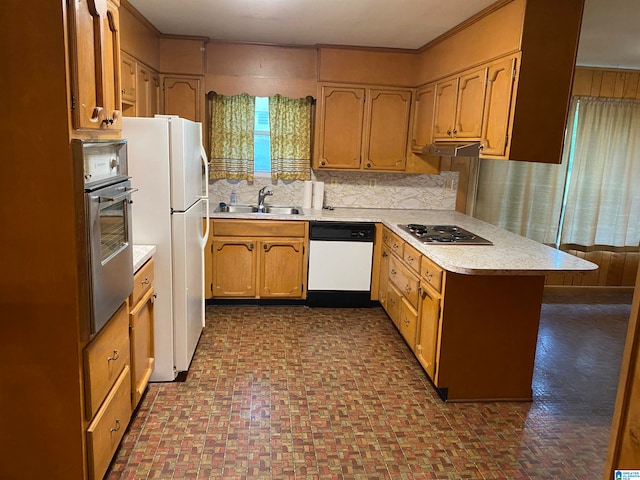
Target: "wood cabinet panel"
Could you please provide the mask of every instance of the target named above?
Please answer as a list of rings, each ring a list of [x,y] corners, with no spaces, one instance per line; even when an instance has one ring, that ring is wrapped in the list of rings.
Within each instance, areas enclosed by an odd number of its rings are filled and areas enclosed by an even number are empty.
[[[212,222],[211,231],[213,236],[240,236],[263,237],[296,237],[305,235],[305,222],[292,221],[260,220],[216,219]]]
[[[102,129],[120,130],[119,120],[121,108],[119,23],[118,5],[107,0],[75,0],[69,9],[70,19],[71,77],[72,95],[73,125],[75,129],[87,129],[91,130]]]
[[[215,238],[213,242],[213,295],[220,297],[256,297],[256,289],[257,243],[255,239],[226,238]]]
[[[392,255],[389,261],[389,275],[390,281],[396,285],[398,289],[414,308],[417,308],[418,302],[418,292],[419,282],[416,276],[396,257]]]
[[[455,122],[456,104],[458,85],[458,77],[453,78],[441,81],[436,84],[434,113],[433,134],[434,140],[447,140],[451,139]]]
[[[385,227],[383,231],[382,237],[383,243],[389,247],[391,251],[400,257],[404,257],[403,256],[405,242],[397,235]]]
[[[436,83],[432,83],[418,88],[415,95],[415,104],[414,108],[412,132],[411,150],[415,152],[421,152],[425,146],[432,143],[433,137],[434,110],[435,106]]]
[[[154,267],[153,259],[150,259],[134,274],[134,292],[132,296],[135,300],[129,313],[129,325],[132,392],[131,399],[131,408],[135,409],[147,386],[155,365],[154,330],[154,306],[155,294],[153,289]]]
[[[125,432],[131,416],[131,381],[129,368],[126,364],[104,403],[87,429],[87,449],[90,480],[98,480],[102,479]]]
[[[302,296],[304,286],[301,281],[303,274],[304,247],[305,241],[301,239],[287,239],[283,238],[260,242],[260,277],[261,283],[260,296],[267,298],[283,298],[290,297],[294,298]]]
[[[344,169],[357,169],[360,165],[362,145],[362,135],[364,120],[365,88],[322,86],[321,91],[321,105],[318,118],[318,158],[317,163],[319,168]]]
[[[369,97],[367,102],[365,144],[362,164],[365,169],[386,170],[404,170],[406,161],[407,147],[407,135],[411,104],[411,91],[395,91],[372,89],[368,93]]]
[[[202,105],[204,102],[204,95],[202,92],[202,78],[193,76],[163,75],[164,94],[163,113],[167,115],[177,115],[183,118],[198,122],[202,122]]]
[[[121,91],[123,103],[135,103],[136,99],[136,70],[137,60],[124,52],[121,52]],[[135,109],[134,111],[132,116],[135,116]],[[126,111],[123,108],[123,113]]]
[[[400,318],[402,302],[402,295],[396,286],[391,282],[389,282],[387,294],[387,312],[396,327],[400,330]]]
[[[504,158],[508,149],[510,120],[512,113],[512,105],[519,55],[508,57],[488,66],[487,71],[487,82],[482,127],[482,157]]]
[[[124,368],[129,365],[130,357],[130,352],[128,314],[128,300],[120,308],[87,347],[84,351],[85,369],[85,392],[87,417],[92,418],[95,414]]]
[[[136,64],[136,80],[137,84],[136,115],[139,117],[152,117],[156,114],[160,113],[161,109],[160,107],[161,91],[162,87],[159,74],[155,71],[138,62]]]
[[[416,336],[418,320],[418,315],[417,310],[404,295],[401,300],[401,304],[399,324],[399,328],[402,335],[412,351],[415,351],[416,343]]]
[[[486,69],[482,68],[463,75],[459,77],[456,111],[456,117],[453,134],[458,139],[479,139],[481,134],[486,81]]]
[[[421,264],[421,260],[422,256],[419,251],[410,245],[405,242],[403,254],[403,259],[406,265],[412,269],[415,273],[420,274]]]
[[[416,356],[428,375],[432,379],[436,379],[436,362],[439,337],[438,333],[440,321],[440,296],[436,294],[427,286],[422,283],[420,294],[420,321],[416,337]]]
[[[441,292],[443,274],[443,270],[433,262],[426,256],[421,256],[421,268],[422,276],[427,283],[437,292]]]

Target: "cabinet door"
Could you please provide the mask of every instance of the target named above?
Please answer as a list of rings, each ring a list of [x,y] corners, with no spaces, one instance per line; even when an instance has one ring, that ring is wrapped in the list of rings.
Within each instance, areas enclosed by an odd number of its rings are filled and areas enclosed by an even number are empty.
[[[418,359],[430,378],[435,381],[437,344],[438,342],[438,334],[440,311],[440,297],[432,292],[424,283],[421,287],[421,297],[420,318],[419,327],[416,338],[416,347],[415,352]]]
[[[385,310],[388,310],[387,305],[387,296],[389,280],[389,258],[390,254],[387,247],[383,245],[382,249],[380,265],[378,299],[380,303]]]
[[[417,311],[409,302],[405,297],[402,297],[401,304],[399,324],[400,331],[402,335],[412,351],[415,351],[416,342],[417,320]]]
[[[164,76],[163,80],[164,84],[164,114],[169,115],[176,115],[197,122],[201,121],[201,102],[204,102],[204,97],[201,93],[201,81],[200,77],[175,75],[177,76]]]
[[[482,135],[482,157],[505,157],[510,139],[508,137],[510,125],[513,95],[516,75],[518,65],[516,57],[509,57],[489,66],[488,69]]]
[[[120,129],[119,120],[121,105],[119,35],[118,25],[119,19],[117,6],[106,0],[75,0],[69,11],[71,18],[70,25],[73,125],[75,129],[99,129],[103,128]]]
[[[479,139],[481,135],[485,91],[486,67],[464,75],[459,78],[456,111],[456,120],[453,132],[453,136],[459,139]]]
[[[402,300],[402,295],[395,285],[391,281],[388,285],[387,298],[387,313],[397,328],[400,329],[400,320]]]
[[[153,307],[155,298],[153,289],[150,289],[140,301],[134,307],[131,311],[129,317],[131,353],[132,409],[135,409],[144,392],[154,368],[154,332]]]
[[[136,109],[138,117],[152,117],[159,112],[159,99],[160,83],[159,74],[151,69],[137,62],[136,68],[137,90],[137,96]]]
[[[454,78],[436,83],[434,112],[433,139],[452,139],[455,121],[458,78]]]
[[[301,298],[303,291],[303,269],[304,247],[304,239],[273,239],[260,242],[260,297],[284,297]]]
[[[362,167],[366,169],[377,170],[404,170],[406,162],[407,146],[407,139],[411,101],[411,92],[407,90],[383,90],[371,89],[369,91],[366,112],[366,126],[364,138],[365,143]]]
[[[435,102],[435,95],[436,89],[435,84],[430,84],[419,88],[416,93],[413,122],[411,150],[420,153],[425,146],[432,143],[433,133],[434,112]]]
[[[137,113],[136,110],[136,102],[138,95],[136,88],[137,84],[136,77],[137,61],[129,55],[121,51],[121,84],[122,106],[122,112],[123,116],[135,117]]]
[[[252,239],[231,239],[227,240],[213,239],[213,295],[219,297],[254,297],[256,293],[255,281],[256,277],[257,253],[256,242]]]
[[[323,86],[321,94],[321,105],[318,117],[318,150],[317,167],[331,169],[356,169],[360,167],[364,113],[365,95],[365,88]]]

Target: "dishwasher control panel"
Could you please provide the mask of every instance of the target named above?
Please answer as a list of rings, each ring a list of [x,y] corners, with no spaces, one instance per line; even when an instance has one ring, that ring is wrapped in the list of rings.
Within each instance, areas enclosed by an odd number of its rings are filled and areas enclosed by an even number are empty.
[[[310,240],[372,242],[375,236],[375,224],[367,222],[328,222],[312,221],[309,225],[309,236]]]

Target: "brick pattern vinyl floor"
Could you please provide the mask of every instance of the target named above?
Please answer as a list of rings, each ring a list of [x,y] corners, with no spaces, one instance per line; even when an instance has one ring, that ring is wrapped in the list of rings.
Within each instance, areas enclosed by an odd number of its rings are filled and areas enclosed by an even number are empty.
[[[186,382],[151,383],[110,468],[107,479],[352,479],[598,479],[602,476],[631,296],[623,296],[608,303],[595,303],[593,298],[560,295],[544,299],[533,387],[534,402],[443,403],[418,363],[382,309],[315,309],[304,307],[207,306],[207,323]]]

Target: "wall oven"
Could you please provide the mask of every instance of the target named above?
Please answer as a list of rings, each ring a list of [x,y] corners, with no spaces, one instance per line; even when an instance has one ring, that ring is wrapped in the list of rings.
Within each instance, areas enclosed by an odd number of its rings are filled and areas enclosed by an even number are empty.
[[[90,297],[90,333],[95,336],[131,293],[133,286],[132,236],[131,195],[134,191],[127,175],[126,140],[73,140],[74,157],[84,164],[84,199],[86,234],[86,243],[88,255],[88,277]]]

